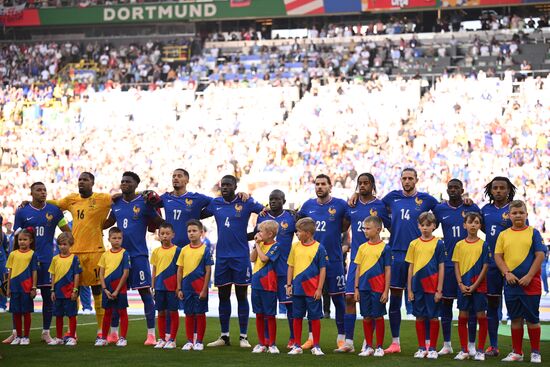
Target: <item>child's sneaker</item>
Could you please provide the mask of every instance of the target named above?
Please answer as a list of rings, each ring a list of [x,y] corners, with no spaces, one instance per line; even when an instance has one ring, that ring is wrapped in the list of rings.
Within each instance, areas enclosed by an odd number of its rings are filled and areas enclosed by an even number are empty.
[[[358,354],[359,356],[363,357],[372,356],[374,354],[374,350],[373,348],[369,346],[363,351]]]
[[[164,349],[175,349],[176,347],[177,346],[175,341],[170,339],[168,339],[170,340],[166,342],[163,348]]]
[[[294,346],[295,344],[294,339],[289,339],[288,343],[286,348],[289,350],[291,350]]]
[[[19,344],[22,345],[29,345],[30,343],[30,339],[28,337],[25,337],[21,338],[21,339]]]
[[[444,345],[440,351],[437,353],[440,355],[445,355],[452,354],[454,352],[452,347],[450,346],[452,345],[445,344]]]
[[[382,357],[384,356],[384,352],[383,348],[379,347],[375,350],[375,351],[373,355],[375,357]]]
[[[116,332],[110,332],[107,338],[108,343],[116,343],[118,341],[119,337],[118,333]]]
[[[295,346],[286,354],[290,355],[294,355],[303,354],[303,352],[302,348],[298,346]]]
[[[481,351],[478,352],[477,351],[474,357],[474,360],[477,361],[485,361],[485,353]]]
[[[193,346],[193,350],[198,351],[203,351],[204,349],[204,344],[200,342],[196,342]]]
[[[76,339],[71,337],[70,339],[69,337],[65,343],[66,346],[76,346],[77,344],[77,343]]]
[[[531,353],[530,362],[533,363],[541,363],[541,354],[539,353]]]
[[[390,346],[386,349],[384,351],[386,354],[399,353],[401,352],[400,344],[393,342],[392,342]]]
[[[53,338],[51,342],[48,343],[48,345],[52,346],[59,345],[63,345],[64,343],[63,339],[57,338],[58,337],[54,338]]]
[[[414,358],[422,359],[426,357],[428,353],[427,351],[423,349],[420,349],[414,354]]]
[[[166,341],[163,339],[159,338],[157,341],[156,345],[155,343],[154,349],[160,349],[164,348],[165,344],[166,346]]]
[[[316,346],[311,349],[311,354],[315,356],[323,356],[324,354],[319,346]]]
[[[504,362],[522,362],[523,360],[523,355],[512,352],[508,354],[508,356],[501,360]]]
[[[276,345],[273,345],[268,348],[267,353],[272,354],[279,354],[280,352]]]
[[[116,344],[117,347],[126,347],[127,345],[127,339],[123,337],[120,337]]]
[[[184,351],[189,351],[194,349],[194,347],[193,343],[188,341],[187,343],[183,345],[181,349]]]
[[[435,350],[430,350],[427,355],[427,358],[430,359],[437,359],[438,357],[438,352]]]
[[[100,338],[96,338],[96,340],[94,346],[98,347],[107,346],[108,344],[107,340],[105,339]]]
[[[10,344],[13,345],[19,345],[21,342],[21,338],[16,336],[17,337],[14,337]]]
[[[456,360],[465,360],[470,358],[470,357],[469,353],[465,352],[461,350],[454,358]]]
[[[266,352],[268,347],[258,344],[253,348],[252,353],[253,353],[257,354]]]

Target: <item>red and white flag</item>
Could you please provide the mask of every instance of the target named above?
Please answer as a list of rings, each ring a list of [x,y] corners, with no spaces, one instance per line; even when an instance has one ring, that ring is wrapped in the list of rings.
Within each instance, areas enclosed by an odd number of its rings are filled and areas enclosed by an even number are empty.
[[[324,13],[324,7],[323,0],[284,0],[287,15],[301,15],[320,14]]]

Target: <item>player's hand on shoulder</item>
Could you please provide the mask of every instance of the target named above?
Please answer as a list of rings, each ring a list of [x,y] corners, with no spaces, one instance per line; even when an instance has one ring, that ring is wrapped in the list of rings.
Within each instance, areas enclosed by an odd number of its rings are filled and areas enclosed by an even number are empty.
[[[155,206],[159,204],[161,200],[160,196],[154,191],[152,190],[144,190],[141,194],[144,199],[145,202],[150,205]]]
[[[17,210],[21,209],[25,207],[30,204],[30,201],[24,200],[26,201],[22,201],[20,205],[18,206]]]
[[[249,197],[250,199],[250,194],[242,192],[238,192],[240,193],[237,193],[237,198],[238,196],[240,200],[244,202],[248,201]]]
[[[351,197],[349,198],[348,199],[347,203],[350,207],[354,208],[356,206],[359,195],[357,193],[353,193]]]
[[[111,200],[113,203],[117,201],[121,198],[122,198],[122,193],[116,193],[112,195],[111,196]]]

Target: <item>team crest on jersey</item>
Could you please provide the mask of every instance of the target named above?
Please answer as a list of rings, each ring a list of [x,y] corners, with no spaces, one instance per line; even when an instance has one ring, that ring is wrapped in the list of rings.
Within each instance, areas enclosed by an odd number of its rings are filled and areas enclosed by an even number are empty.
[[[329,218],[330,221],[334,221],[335,220],[335,216],[337,211],[335,207],[332,206],[328,208]]]
[[[94,209],[96,205],[96,201],[95,198],[91,197],[88,201],[89,203],[89,207],[90,209]]]
[[[286,230],[287,229],[289,225],[286,221],[282,221],[280,224],[280,227],[284,230]]]
[[[139,215],[139,214],[141,210],[139,207],[140,206],[134,205],[133,209],[133,213],[134,213],[133,219],[138,219]]]
[[[376,217],[378,213],[374,208],[371,208],[369,212],[370,216],[372,216]]]
[[[188,198],[185,199],[186,209],[187,211],[191,211],[192,209],[193,204],[193,200]]]
[[[51,213],[47,212],[45,215],[46,220],[47,218],[48,224],[53,220],[53,215]]]
[[[235,204],[235,213],[236,217],[240,217],[242,213],[243,206],[240,204]]]
[[[421,210],[420,206],[422,205],[423,201],[423,200],[418,197],[416,197],[415,200],[416,208],[414,209],[419,210]]]

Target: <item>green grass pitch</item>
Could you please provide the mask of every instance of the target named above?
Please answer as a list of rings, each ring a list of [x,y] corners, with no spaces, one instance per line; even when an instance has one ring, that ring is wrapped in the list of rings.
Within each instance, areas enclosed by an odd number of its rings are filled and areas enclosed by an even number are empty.
[[[238,323],[236,319],[231,320],[232,347],[207,348],[202,352],[184,352],[180,350],[185,336],[183,318],[180,323],[178,348],[174,350],[155,350],[151,347],[142,346],[145,336],[145,322],[142,317],[130,316],[127,348],[119,348],[112,346],[98,348],[93,346],[96,328],[94,316],[79,316],[77,332],[79,337],[78,346],[74,347],[58,346],[47,346],[40,341],[41,314],[33,314],[31,337],[31,345],[27,346],[0,345],[0,353],[3,358],[0,362],[0,366],[14,366],[21,367],[37,365],[62,366],[126,366],[133,367],[157,365],[168,366],[240,366],[350,366],[397,366],[401,367],[426,365],[463,367],[465,364],[489,366],[501,366],[506,365],[497,358],[489,358],[484,362],[467,361],[461,362],[453,360],[454,355],[441,357],[437,360],[415,360],[412,356],[416,349],[416,335],[413,321],[403,321],[401,331],[402,353],[398,355],[387,355],[382,358],[363,358],[356,355],[359,351],[363,334],[361,321],[357,321],[355,337],[357,353],[353,354],[334,354],[336,331],[334,320],[322,320],[322,329],[321,346],[326,355],[322,357],[313,357],[307,350],[302,356],[287,356],[285,347],[288,337],[288,324],[286,320],[278,320],[278,344],[282,355],[252,355],[250,349],[242,349],[238,347]],[[210,317],[207,321],[206,343],[213,340],[219,335],[219,321]],[[11,314],[0,314],[0,338],[8,337],[11,327]],[[501,355],[507,354],[511,348],[511,338],[500,335]],[[543,365],[550,361],[550,342],[541,342]],[[250,319],[249,338],[252,345],[256,344],[255,327],[255,319]],[[453,325],[453,344],[456,353],[459,345],[456,325],[456,321]],[[528,364],[530,349],[528,340],[524,340],[524,353]],[[389,326],[386,321],[386,347],[390,340]],[[304,333],[308,330],[304,320]],[[440,335],[439,348],[442,339]]]

